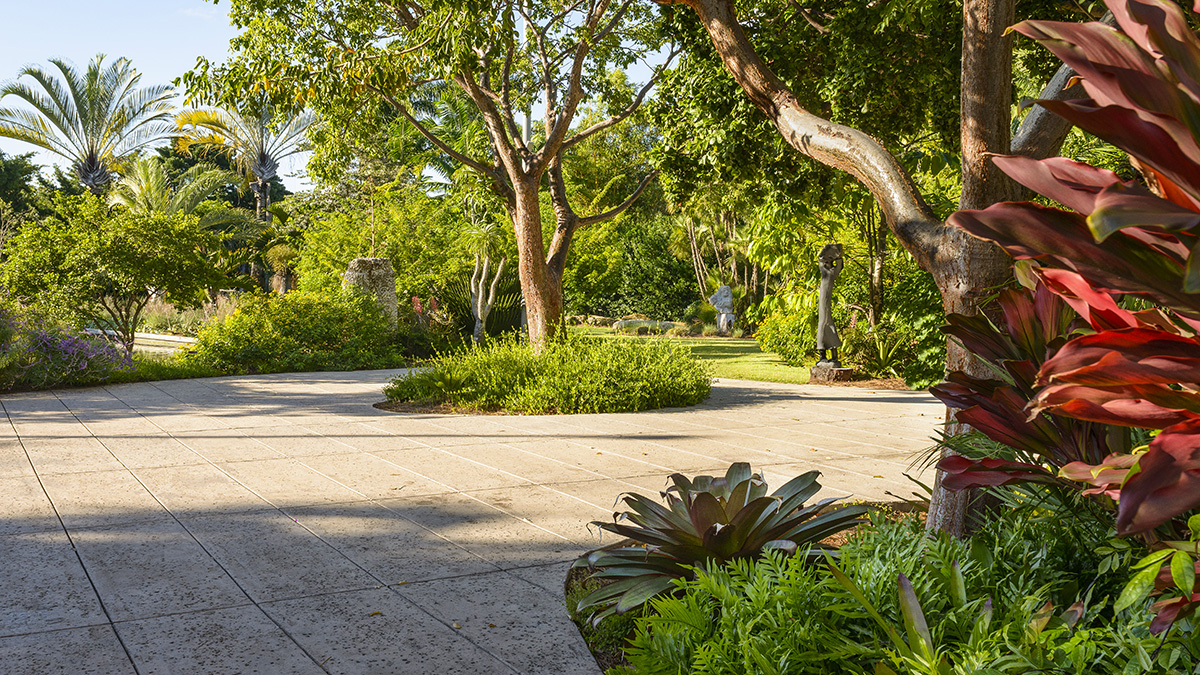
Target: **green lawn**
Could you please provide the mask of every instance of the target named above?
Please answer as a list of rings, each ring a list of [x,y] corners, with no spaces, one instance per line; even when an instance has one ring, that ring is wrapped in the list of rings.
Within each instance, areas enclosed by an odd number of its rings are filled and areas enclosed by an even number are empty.
[[[777,355],[761,351],[754,339],[702,337],[698,338],[660,338],[690,347],[696,356],[711,363],[716,377],[762,381],[801,384],[807,383],[809,379],[809,366],[793,367],[786,365]],[[574,331],[601,337],[616,337],[611,329],[592,327],[574,327]]]

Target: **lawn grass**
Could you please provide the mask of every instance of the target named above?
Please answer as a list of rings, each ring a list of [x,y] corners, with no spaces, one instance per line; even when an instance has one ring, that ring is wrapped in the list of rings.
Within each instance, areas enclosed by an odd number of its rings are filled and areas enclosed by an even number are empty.
[[[762,352],[756,340],[745,338],[698,337],[694,338],[658,338],[689,346],[695,356],[710,363],[716,377],[723,378],[798,384],[806,384],[809,379],[809,363],[802,367],[787,366],[777,355]],[[588,335],[602,337],[618,337],[611,329],[587,326],[581,326],[570,329]]]
[[[133,356],[134,366],[131,370],[114,375],[107,383],[125,383],[211,377],[223,375],[220,371],[191,359],[184,358],[182,354],[168,354],[135,352]]]

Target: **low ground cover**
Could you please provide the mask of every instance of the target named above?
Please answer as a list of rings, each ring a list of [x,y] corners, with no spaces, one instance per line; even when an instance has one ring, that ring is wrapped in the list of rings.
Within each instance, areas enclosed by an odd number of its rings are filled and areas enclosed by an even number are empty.
[[[715,536],[731,526],[700,534],[694,545],[713,549],[672,584],[627,606],[625,613],[599,615],[594,600],[620,583],[620,566],[587,578],[576,572],[567,583],[568,609],[608,675],[687,673],[738,674],[795,674],[858,673],[947,675],[951,673],[1191,673],[1200,659],[1200,634],[1193,619],[1181,620],[1164,635],[1153,631],[1149,599],[1126,602],[1126,584],[1138,570],[1130,568],[1143,550],[1138,543],[1115,540],[1103,512],[1053,488],[1005,488],[996,493],[1004,505],[967,539],[929,534],[918,516],[874,511],[836,551],[827,551],[829,540],[798,547],[794,555],[781,545],[723,559],[716,553]],[[669,519],[686,511],[640,504],[630,517]],[[699,550],[683,542],[641,538],[648,550]],[[711,510],[694,504],[686,512]],[[642,566],[653,567],[650,555]]]
[[[694,358],[687,347],[668,341],[623,339],[603,340],[571,335],[536,352],[531,345],[513,336],[491,340],[480,347],[442,355],[425,363],[423,368],[395,378],[384,390],[389,402],[447,406],[466,411],[499,411],[534,414],[622,412],[693,405],[709,397],[712,375],[706,364]]]

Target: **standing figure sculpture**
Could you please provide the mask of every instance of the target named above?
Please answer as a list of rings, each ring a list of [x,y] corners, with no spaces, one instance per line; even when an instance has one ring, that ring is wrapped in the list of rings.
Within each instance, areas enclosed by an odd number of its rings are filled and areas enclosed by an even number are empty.
[[[727,285],[721,285],[709,299],[709,301],[717,311],[717,323],[718,331],[723,334],[731,333],[735,319],[734,308],[734,297],[731,288]]]
[[[820,280],[818,304],[817,348],[820,353],[819,364],[826,364],[840,369],[837,350],[843,344],[833,323],[832,312],[832,291],[835,280],[843,268],[843,259],[842,246],[838,244],[830,244],[823,247],[818,256],[818,266],[820,274]],[[832,352],[831,359],[828,352]]]

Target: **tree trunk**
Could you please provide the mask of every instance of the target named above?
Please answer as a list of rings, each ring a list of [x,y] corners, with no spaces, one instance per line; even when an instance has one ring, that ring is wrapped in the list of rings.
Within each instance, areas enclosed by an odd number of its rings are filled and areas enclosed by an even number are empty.
[[[963,63],[961,85],[961,134],[963,190],[959,203],[959,209],[982,209],[998,202],[1019,200],[1022,196],[1021,188],[990,161],[989,155],[1011,153],[1011,106],[1012,38],[1004,33],[1015,21],[1015,0],[968,0],[964,5]],[[978,299],[990,289],[1011,282],[1011,259],[994,245],[957,232],[961,254],[947,261],[934,273],[946,313],[975,314],[978,310]],[[971,530],[974,506],[980,504],[973,491],[948,492],[941,487],[943,473],[938,471],[927,521],[927,528],[960,536]],[[992,377],[987,368],[953,340],[947,340],[947,370],[960,370],[977,377]],[[956,424],[949,428],[950,433],[965,433],[969,428]],[[953,412],[947,409],[947,421],[953,421]]]
[[[684,0],[680,2],[696,11],[728,71],[754,104],[772,121],[784,139],[798,151],[826,165],[849,172],[868,189],[879,204],[886,220],[903,246],[912,253],[923,269],[931,270],[942,232],[947,229],[927,206],[910,177],[891,154],[873,138],[858,130],[828,121],[805,110],[794,95],[758,56],[735,17],[733,0]]]
[[[512,215],[518,250],[518,274],[526,307],[527,324],[529,341],[539,349],[553,339],[561,322],[562,304],[561,277],[553,278],[544,257],[546,253],[543,240],[541,212],[538,196],[539,181],[528,180],[514,181],[515,205]]]
[[[871,192],[899,243],[914,256],[921,268],[933,274],[947,312],[974,313],[978,299],[990,288],[1009,280],[1011,261],[999,249],[940,222],[926,204],[907,173],[884,147],[862,131],[827,121],[803,109],[798,100],[756,54],[735,17],[733,0],[676,0],[696,11],[728,71],[754,104],[773,122],[784,139],[795,149],[821,163],[850,173]],[[1002,33],[1013,21],[1014,0],[965,0],[962,92],[963,208],[980,208],[1021,194],[986,158],[986,152],[1009,152],[1009,118],[1011,102],[1011,39]],[[929,518],[930,527],[960,534],[967,526],[966,496],[948,493],[939,487],[935,491]],[[1045,134],[1023,129],[1022,138],[1034,139],[1020,149],[1034,156],[1046,156],[1055,151],[1063,136],[1061,130]],[[946,366],[973,372],[980,367],[951,343]],[[1043,98],[1057,97],[1066,77],[1048,87]]]

